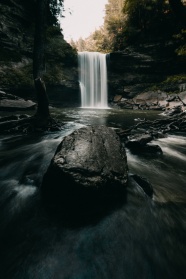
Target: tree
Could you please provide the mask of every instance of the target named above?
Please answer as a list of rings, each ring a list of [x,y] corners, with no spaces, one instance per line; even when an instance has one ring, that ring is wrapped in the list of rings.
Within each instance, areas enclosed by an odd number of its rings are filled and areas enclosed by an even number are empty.
[[[118,50],[121,46],[120,38],[122,42],[123,41],[121,36],[120,36],[122,32],[124,23],[124,18],[125,16],[123,12],[123,8],[124,0],[109,0],[107,5],[106,3],[105,8],[106,13],[104,20],[104,25],[94,32],[87,38],[84,41],[83,49],[89,51],[110,52],[114,50]]]
[[[125,0],[109,0],[107,5],[105,6],[106,12],[104,20],[104,25],[105,33],[107,37],[107,45],[109,45],[111,50],[119,50],[122,44],[121,34],[123,33],[126,17],[125,13],[123,11]]]
[[[76,50],[77,48],[76,43],[72,38],[69,43],[72,47],[72,48]]]
[[[21,131],[25,133],[33,132],[39,128],[39,130],[59,130],[60,126],[55,120],[50,117],[49,110],[49,104],[46,92],[45,84],[43,80],[43,76],[45,72],[45,57],[46,35],[46,31],[47,27],[51,27],[51,18],[53,18],[53,24],[52,26],[57,33],[61,35],[62,41],[64,41],[61,32],[60,34],[59,24],[57,24],[57,17],[59,9],[50,8],[50,3],[62,3],[64,0],[33,0],[32,5],[34,2],[34,8],[35,16],[34,20],[35,28],[34,37],[33,60],[33,76],[37,98],[38,100],[38,106],[36,114],[33,116],[17,119],[19,120],[12,119],[8,120],[8,123],[3,123],[0,126],[0,131],[9,131],[14,132]],[[70,46],[65,42],[68,47]]]
[[[186,7],[181,0],[169,0],[169,3],[173,11],[183,26],[185,29],[186,27]]]
[[[48,98],[46,92],[46,88],[45,84],[43,80],[43,75],[45,71],[45,56],[46,40],[47,18],[48,14],[50,18],[55,18],[54,22],[53,24],[57,25],[57,17],[60,11],[60,7],[62,6],[63,0],[36,0],[35,9],[35,15],[36,13],[35,22],[34,48],[33,53],[33,75],[36,93],[38,101],[38,106],[36,116],[40,121],[41,125],[47,125],[49,117],[49,105]]]
[[[156,39],[164,40],[171,39],[174,34],[180,32],[181,26],[176,19],[173,13],[173,9],[175,13],[180,16],[180,22],[186,22],[185,8],[181,0],[140,0],[142,1],[134,0],[125,0],[124,13],[126,13],[127,17],[125,24],[124,33],[126,39],[129,43],[133,43],[141,41],[158,40]]]
[[[80,37],[77,42],[76,44],[77,46],[78,51],[80,52],[85,51],[85,40],[81,37]]]
[[[47,119],[49,115],[49,110],[48,105],[49,105],[47,96],[46,91],[45,83],[42,79],[45,68],[45,47],[46,35],[47,13],[47,8],[48,0],[36,0],[36,8],[35,29],[34,43],[33,60],[33,73],[35,88],[37,96],[38,102],[38,107],[36,115],[40,118],[42,119],[46,118],[46,125],[47,123]]]

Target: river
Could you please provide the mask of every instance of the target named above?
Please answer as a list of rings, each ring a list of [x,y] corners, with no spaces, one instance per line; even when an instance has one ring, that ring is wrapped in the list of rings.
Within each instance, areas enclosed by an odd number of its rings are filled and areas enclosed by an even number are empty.
[[[137,174],[148,179],[155,191],[152,199],[145,195],[141,188],[133,186],[128,187],[126,201],[121,208],[115,209],[95,223],[72,227],[65,226],[48,216],[42,206],[39,194],[39,186],[58,145],[63,137],[75,130],[87,125],[106,125],[114,128],[121,127],[125,128],[136,123],[136,119],[141,118],[153,119],[157,118],[157,112],[131,111],[114,110],[114,109],[101,110],[58,108],[51,111],[52,115],[64,122],[64,126],[60,132],[32,135],[0,135],[0,248],[0,273],[2,279],[94,279],[137,279],[182,279],[186,278],[186,173],[185,169],[186,161],[186,139],[182,136],[174,135],[155,141],[163,150],[163,156],[140,156],[132,154],[127,149],[127,157],[129,169],[129,173]]]

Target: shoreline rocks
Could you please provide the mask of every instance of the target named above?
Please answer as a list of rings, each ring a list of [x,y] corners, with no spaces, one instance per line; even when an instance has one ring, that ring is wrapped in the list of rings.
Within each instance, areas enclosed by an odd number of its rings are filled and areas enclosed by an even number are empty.
[[[9,111],[24,110],[31,110],[36,108],[36,103],[30,100],[26,100],[22,98],[20,98],[14,95],[5,93],[6,92],[0,91],[0,111],[3,110]]]
[[[170,95],[165,92],[161,91],[151,91],[147,92],[144,92],[137,95],[133,98],[127,99],[129,98],[122,98],[122,95],[116,95],[113,99],[113,103],[110,105],[115,104],[120,108],[124,109],[143,110],[152,110],[167,111],[180,107],[184,110],[186,105],[186,91],[181,92],[176,94],[170,94]]]

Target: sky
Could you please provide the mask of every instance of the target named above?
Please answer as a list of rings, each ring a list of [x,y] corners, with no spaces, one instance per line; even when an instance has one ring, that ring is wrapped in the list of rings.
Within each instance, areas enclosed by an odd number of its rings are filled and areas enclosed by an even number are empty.
[[[108,2],[108,0],[64,0],[64,6],[65,12],[62,14],[66,17],[61,19],[60,20],[62,30],[63,28],[63,33],[65,40],[69,41],[72,39],[75,41],[79,39],[80,37],[85,38],[87,37],[93,32],[97,29],[103,24],[105,11],[105,6]]]

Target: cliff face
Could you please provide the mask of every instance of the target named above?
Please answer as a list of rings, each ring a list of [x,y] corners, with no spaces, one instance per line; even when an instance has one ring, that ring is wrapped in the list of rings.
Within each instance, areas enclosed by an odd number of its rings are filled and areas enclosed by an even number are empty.
[[[33,98],[34,94],[32,71],[32,64],[34,29],[34,0],[0,0],[0,50],[0,90],[15,94],[22,97]],[[75,102],[78,101],[78,84],[76,54],[69,44],[64,40],[59,28],[60,27],[49,26],[47,32],[46,57],[46,71],[44,79],[48,89],[49,98],[57,100],[60,94],[64,95],[64,99],[67,101],[74,99]]]
[[[120,52],[111,53],[108,62],[108,74],[109,94],[110,100],[113,100],[114,96],[118,95],[122,98],[132,98],[141,92],[156,91],[164,91],[168,93],[175,92],[179,92],[180,89],[186,87],[186,73],[185,69],[186,57],[177,56],[172,45],[170,44],[161,44],[157,42],[156,44],[148,44],[136,47],[130,47]]]
[[[1,57],[1,61],[5,60],[5,59],[13,61],[19,60],[24,53],[27,57],[29,53],[31,57],[33,41],[33,32],[34,24],[33,26],[34,8],[34,1],[32,0],[22,1],[24,0],[0,0],[0,11],[1,15],[0,22],[0,37]]]
[[[119,99],[124,98],[131,98],[140,93],[146,91],[159,90],[168,92],[177,92],[182,88],[186,88],[186,70],[185,72],[186,57],[180,57],[176,55],[170,41],[168,44],[158,42],[153,44],[131,47],[129,47],[123,51],[110,54],[108,73],[109,95],[109,100],[112,101],[115,95],[120,95]],[[35,98],[32,71],[32,59],[34,31],[34,6],[35,0],[0,0],[0,89],[18,96],[28,98]],[[52,103],[67,104],[79,105],[80,100],[77,67],[77,55],[68,43],[64,40],[59,28],[52,26],[48,26],[47,33],[46,56],[46,70],[44,78],[47,88],[49,98]]]

